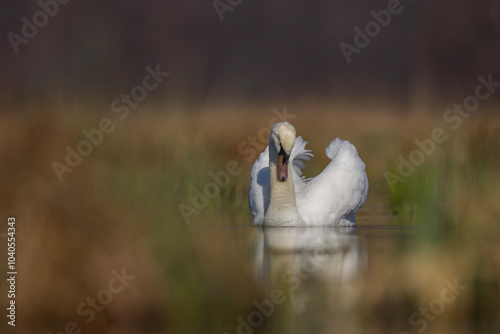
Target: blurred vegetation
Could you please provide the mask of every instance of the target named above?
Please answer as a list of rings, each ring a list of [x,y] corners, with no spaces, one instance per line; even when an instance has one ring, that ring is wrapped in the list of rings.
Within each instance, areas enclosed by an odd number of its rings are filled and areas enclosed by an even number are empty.
[[[401,2],[402,12],[392,17],[390,22],[348,65],[339,47],[340,42],[354,44],[355,26],[363,29],[367,23],[374,20],[371,12],[387,9],[388,0],[324,1],[269,2],[264,0],[246,1],[226,12],[221,23],[212,1],[195,1],[191,3],[180,0],[162,2],[106,1],[88,0],[60,5],[57,13],[28,43],[19,45],[19,53],[15,52],[8,38],[2,39],[0,97],[4,103],[24,106],[49,101],[66,109],[84,106],[92,109],[94,102],[113,101],[112,97],[128,90],[142,80],[145,67],[159,64],[175,78],[175,83],[160,88],[162,93],[150,98],[159,101],[193,106],[199,103],[217,103],[221,100],[242,101],[271,101],[277,98],[290,100],[298,96],[363,98],[382,95],[408,106],[423,98],[440,102],[444,98],[462,96],[474,88],[474,81],[477,76],[493,73],[495,78],[500,77],[499,53],[499,6],[497,0],[437,0],[430,2]],[[34,14],[41,9],[38,1],[21,0],[16,2],[5,2],[1,7],[0,29],[6,35],[10,32],[21,35],[24,17],[31,21]]]
[[[445,236],[464,232],[464,227],[467,232],[489,230],[493,233],[498,233],[498,228],[489,224],[499,218],[500,207],[490,200],[498,190],[499,168],[500,162],[497,158],[500,147],[500,133],[495,121],[489,118],[480,121],[476,120],[463,129],[451,134],[449,139],[444,144],[436,144],[436,152],[426,159],[423,165],[415,168],[415,172],[403,182],[395,182],[395,188],[391,193],[391,207],[394,215],[393,223],[399,225],[408,225],[417,226],[426,230],[425,236],[440,240]],[[390,167],[391,172],[397,174],[398,162],[394,161]],[[401,153],[408,159],[409,151]],[[414,144],[412,149],[418,149]]]
[[[86,332],[119,332],[220,333],[236,331],[238,316],[245,316],[255,309],[251,301],[269,298],[269,289],[254,280],[254,268],[250,261],[255,230],[220,228],[224,226],[250,227],[251,221],[247,200],[251,163],[238,150],[239,145],[269,126],[274,106],[235,106],[225,109],[217,106],[192,114],[180,113],[158,114],[152,105],[121,123],[116,119],[116,131],[104,136],[103,142],[59,183],[51,167],[52,160],[64,161],[66,144],[73,147],[84,138],[80,131],[94,128],[106,114],[87,114],[77,119],[55,112],[43,115],[4,115],[0,124],[2,134],[0,172],[4,181],[0,191],[2,212],[16,216],[18,229],[19,292],[17,299],[20,314],[19,329],[25,333],[61,331],[68,320],[76,320]],[[472,117],[403,182],[391,190],[383,174],[388,170],[397,173],[397,157],[415,150],[414,138],[421,138],[441,122],[430,116],[409,114],[402,118],[388,107],[366,113],[364,106],[295,104],[286,107],[296,118],[290,120],[316,155],[305,169],[305,176],[313,176],[329,163],[323,150],[334,137],[351,140],[367,166],[370,188],[368,200],[357,216],[360,234],[366,236],[369,267],[357,306],[344,325],[356,332],[385,333],[408,328],[408,316],[440,294],[443,279],[457,278],[469,288],[439,319],[428,332],[495,332],[500,328],[497,296],[500,280],[498,177],[500,162],[499,122],[494,112]],[[92,322],[86,325],[75,312],[77,305],[106,286],[112,269],[123,267],[137,278]],[[230,160],[236,161],[241,171],[186,224],[179,210],[179,204],[193,205],[194,189],[202,190],[212,179],[208,173],[225,171]],[[284,306],[257,332],[276,333],[289,328],[292,317]],[[373,236],[362,227],[391,226],[412,226],[404,235]],[[325,314],[294,319],[305,325],[314,318],[320,328],[335,328],[334,320],[325,309]]]
[[[17,333],[61,333],[68,321],[75,320],[85,333],[235,333],[239,318],[255,310],[252,301],[269,298],[269,286],[255,280],[255,266],[250,259],[256,246],[247,199],[250,171],[257,154],[242,153],[240,144],[249,149],[252,136],[261,151],[268,139],[258,137],[285,103],[297,130],[316,155],[304,170],[307,177],[317,175],[329,162],[323,151],[335,136],[353,142],[365,162],[370,183],[369,198],[356,217],[359,227],[356,231],[366,248],[368,266],[349,309],[340,303],[329,309],[320,297],[313,309],[301,316],[291,313],[287,302],[255,332],[272,333],[310,332],[383,333],[415,332],[407,317],[440,296],[444,279],[458,279],[469,288],[429,326],[425,333],[500,333],[500,204],[500,126],[496,92],[469,118],[408,177],[390,187],[384,173],[398,174],[400,155],[406,159],[416,148],[415,139],[427,138],[432,129],[443,126],[441,116],[450,103],[474,93],[478,75],[500,78],[500,6],[497,0],[447,0],[402,2],[403,9],[348,65],[339,47],[340,42],[354,43],[354,27],[363,27],[374,18],[370,12],[387,8],[388,1],[243,1],[220,21],[212,1],[187,2],[179,0],[156,2],[87,0],[60,5],[55,16],[15,52],[8,38],[1,39],[0,84],[0,212],[17,218]],[[172,75],[122,122],[110,112],[110,103],[142,82],[147,66],[157,65]],[[74,149],[84,137],[81,130],[96,128],[103,117],[111,118],[116,128],[59,183],[51,165],[53,161],[64,163],[67,144]],[[107,286],[113,269],[123,269],[137,277],[88,325],[76,312],[77,306]],[[31,21],[41,2],[25,0],[1,4],[1,32],[22,34],[23,18]],[[237,164],[228,184],[206,201],[199,196],[213,180],[210,173],[227,172],[230,160]],[[333,294],[320,283],[311,290],[321,297]],[[188,225],[178,206],[190,207]],[[0,229],[0,246],[5,249],[5,223]],[[7,295],[6,280],[0,282],[0,295]],[[12,330],[2,320],[0,331]],[[0,305],[5,311],[7,298],[0,298]],[[0,260],[5,264],[6,252],[1,251]]]

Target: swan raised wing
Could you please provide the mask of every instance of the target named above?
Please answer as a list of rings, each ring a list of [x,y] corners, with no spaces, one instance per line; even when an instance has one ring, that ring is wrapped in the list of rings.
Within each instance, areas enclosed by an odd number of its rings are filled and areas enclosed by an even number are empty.
[[[368,181],[365,169],[365,165],[359,157],[358,153],[354,145],[349,142],[337,138],[331,142],[325,151],[326,155],[332,160],[322,172],[317,176],[309,181],[306,188],[301,192],[297,194],[297,204],[299,212],[308,225],[319,226],[331,225],[340,226],[355,226],[355,214],[365,202],[368,194]]]

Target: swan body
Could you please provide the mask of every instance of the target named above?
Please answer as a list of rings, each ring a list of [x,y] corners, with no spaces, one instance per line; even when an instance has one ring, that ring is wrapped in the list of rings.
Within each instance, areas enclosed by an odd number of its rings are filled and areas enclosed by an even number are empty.
[[[249,204],[253,217],[253,224],[259,226],[355,226],[355,214],[365,202],[368,192],[368,181],[365,169],[365,165],[358,155],[356,148],[350,142],[337,139],[333,140],[326,149],[326,155],[332,160],[324,170],[316,177],[307,179],[302,175],[305,161],[309,161],[312,156],[311,151],[305,148],[307,142],[300,137],[296,137],[295,129],[289,122],[281,122],[274,125],[271,132],[268,146],[254,164],[251,173],[249,197]]]

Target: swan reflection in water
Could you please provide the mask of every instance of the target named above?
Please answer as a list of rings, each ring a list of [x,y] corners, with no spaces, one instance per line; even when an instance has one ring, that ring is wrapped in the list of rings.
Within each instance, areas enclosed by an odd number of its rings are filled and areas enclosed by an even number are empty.
[[[274,289],[280,289],[290,302],[292,312],[297,316],[308,315],[321,315],[330,317],[336,314],[340,317],[346,317],[359,302],[363,285],[363,281],[367,268],[367,255],[364,238],[354,234],[354,228],[349,227],[337,228],[308,227],[302,228],[259,228],[255,241],[254,259],[256,279],[270,291]]]

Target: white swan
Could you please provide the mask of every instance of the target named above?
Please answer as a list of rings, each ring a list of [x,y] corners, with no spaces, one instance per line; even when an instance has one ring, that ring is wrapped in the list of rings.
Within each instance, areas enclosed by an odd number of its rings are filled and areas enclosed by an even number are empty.
[[[312,154],[310,150],[305,149],[307,142],[300,137],[296,137],[296,130],[289,122],[281,122],[274,125],[271,132],[268,146],[252,167],[249,197],[249,204],[253,217],[253,225],[274,226],[355,226],[355,214],[365,202],[368,192],[368,181],[365,169],[365,165],[358,155],[356,148],[350,142],[337,139],[333,140],[325,151],[327,156],[332,160],[326,168],[315,178],[305,179],[301,172],[304,167],[304,161],[309,161]]]

